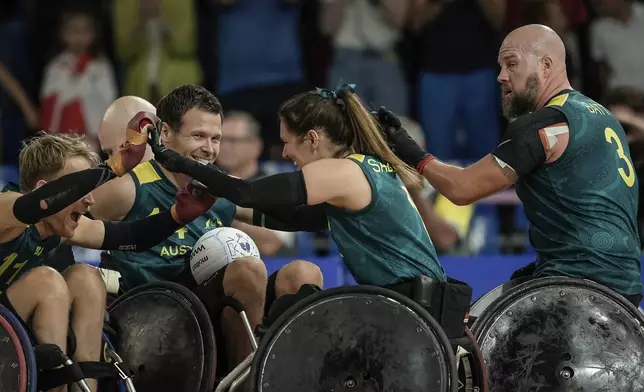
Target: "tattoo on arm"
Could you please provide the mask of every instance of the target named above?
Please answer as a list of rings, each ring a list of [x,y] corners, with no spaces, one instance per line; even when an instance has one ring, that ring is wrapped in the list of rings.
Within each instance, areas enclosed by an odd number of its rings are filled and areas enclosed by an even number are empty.
[[[492,160],[496,166],[500,169],[501,173],[513,184],[518,180],[518,176],[516,172],[508,165],[501,161],[497,158],[493,156],[492,155]]]

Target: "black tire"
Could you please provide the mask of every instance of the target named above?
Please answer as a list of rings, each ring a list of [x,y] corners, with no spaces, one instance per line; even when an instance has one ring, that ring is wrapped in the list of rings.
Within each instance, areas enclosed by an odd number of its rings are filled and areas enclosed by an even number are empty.
[[[200,369],[195,369],[200,379],[197,389],[187,388],[178,388],[163,378],[149,379],[141,386],[141,379],[145,377],[140,364],[136,369],[132,369],[135,373],[139,373],[139,377],[135,377],[135,386],[139,392],[163,390],[175,390],[179,392],[209,392],[213,390],[216,373],[216,343],[213,325],[205,307],[193,292],[180,284],[169,282],[156,282],[139,286],[118,297],[109,305],[110,322],[117,330],[117,339],[113,343],[116,351],[127,362],[128,353],[127,348],[123,346],[120,337],[122,336],[121,325],[119,321],[119,309],[129,301],[137,300],[148,295],[169,299],[180,305],[183,310],[195,323],[194,327],[198,332],[201,342],[196,342],[200,347]],[[190,362],[195,362],[195,358],[185,359]],[[177,377],[177,382],[182,378]]]
[[[301,300],[281,315],[271,326],[262,339],[255,354],[251,370],[250,377],[255,392],[264,392],[273,391],[286,392],[303,390],[295,386],[287,387],[280,385],[267,387],[264,378],[266,374],[266,364],[271,351],[285,330],[285,326],[291,323],[306,311],[340,298],[353,299],[358,296],[367,296],[375,300],[387,301],[388,306],[397,307],[392,313],[396,316],[396,310],[402,309],[409,314],[413,314],[418,321],[427,326],[425,332],[429,331],[439,346],[434,348],[436,356],[442,357],[436,361],[443,364],[447,367],[441,370],[444,377],[440,389],[429,389],[425,387],[418,390],[433,391],[456,392],[458,387],[458,376],[456,368],[456,360],[449,341],[442,329],[429,313],[417,303],[402,295],[384,288],[369,286],[347,286],[320,291]],[[298,372],[289,369],[291,375]],[[415,332],[421,332],[419,327]],[[358,388],[354,391],[364,391]],[[316,387],[321,391],[322,386]],[[398,368],[398,372],[404,371]],[[323,374],[322,368],[319,373]],[[427,354],[423,352],[421,356]]]

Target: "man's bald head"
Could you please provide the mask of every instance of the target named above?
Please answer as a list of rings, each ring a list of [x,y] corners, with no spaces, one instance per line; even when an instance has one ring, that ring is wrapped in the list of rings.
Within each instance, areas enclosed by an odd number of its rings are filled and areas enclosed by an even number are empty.
[[[565,46],[562,40],[556,32],[547,26],[535,24],[531,24],[517,28],[506,37],[501,48],[501,52],[506,48],[515,48],[527,54],[535,56],[537,58],[541,58],[545,56],[549,56],[555,65],[560,65],[565,67]]]
[[[156,114],[156,109],[154,105],[142,98],[134,96],[124,96],[114,101],[106,111],[100,124],[99,133],[99,139],[102,149],[110,158],[117,149],[119,145],[125,141],[127,124],[139,112],[144,111]],[[145,159],[152,159],[151,151],[148,147]]]
[[[565,88],[569,88],[565,62],[566,56],[564,43],[555,31],[544,25],[533,24],[520,27],[507,35],[499,51],[499,62],[501,69],[498,80],[502,85],[502,102],[504,115],[511,119],[531,112],[545,103],[545,101],[557,92]]]

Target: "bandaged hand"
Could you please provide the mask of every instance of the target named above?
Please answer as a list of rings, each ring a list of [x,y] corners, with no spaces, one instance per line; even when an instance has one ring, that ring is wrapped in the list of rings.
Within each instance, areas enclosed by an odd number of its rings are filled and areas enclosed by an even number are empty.
[[[126,141],[120,145],[116,154],[110,159],[106,163],[119,178],[129,172],[141,162],[145,154],[149,130],[153,129],[158,119],[154,114],[144,112],[140,112],[128,122],[126,132]]]
[[[178,191],[176,197],[176,202],[171,211],[173,217],[178,223],[187,224],[191,222],[195,219],[203,215],[209,211],[215,203],[217,198],[211,195],[206,188],[200,185],[197,181],[193,180]]]
[[[420,171],[421,173],[426,163],[435,158],[419,146],[402,126],[400,121],[393,112],[381,106],[378,112],[372,113],[378,120],[383,129],[385,138],[390,147],[395,154],[406,163]]]

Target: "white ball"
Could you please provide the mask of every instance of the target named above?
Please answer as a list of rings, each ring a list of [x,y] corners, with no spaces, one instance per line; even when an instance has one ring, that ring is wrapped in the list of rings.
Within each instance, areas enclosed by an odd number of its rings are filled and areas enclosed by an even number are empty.
[[[219,270],[234,260],[239,258],[252,256],[258,259],[260,258],[259,250],[253,240],[245,233],[239,230],[229,227],[221,227],[209,231],[202,236],[196,243],[192,250],[190,258],[190,266],[192,274],[197,284],[201,284],[209,280]]]

